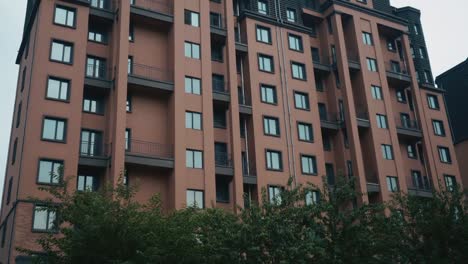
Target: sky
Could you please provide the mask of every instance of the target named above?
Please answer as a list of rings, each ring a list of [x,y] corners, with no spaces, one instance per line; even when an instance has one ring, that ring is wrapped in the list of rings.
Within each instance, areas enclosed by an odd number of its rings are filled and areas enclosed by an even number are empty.
[[[422,24],[427,44],[427,49],[431,60],[431,64],[434,76],[437,76],[459,63],[468,58],[468,34],[466,34],[466,28],[468,24],[467,12],[468,8],[468,1],[464,0],[444,0],[442,5],[433,0],[391,0],[392,5],[398,7],[411,6],[421,10],[422,14]],[[26,6],[27,0],[22,0],[10,1],[0,0],[0,36],[2,36],[0,43],[0,78],[2,83],[0,93],[0,120],[4,128],[0,130],[0,196],[3,188],[8,149],[18,73],[18,66],[14,63],[21,40]]]

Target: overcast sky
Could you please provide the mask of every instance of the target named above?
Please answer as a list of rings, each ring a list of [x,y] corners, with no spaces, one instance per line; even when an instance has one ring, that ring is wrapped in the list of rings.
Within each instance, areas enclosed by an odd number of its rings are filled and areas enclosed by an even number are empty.
[[[408,6],[412,6],[422,11],[422,24],[426,39],[428,51],[431,61],[434,76],[437,76],[446,70],[463,61],[468,57],[468,35],[465,30],[468,25],[467,10],[468,12],[468,1],[464,0],[444,0],[442,5],[440,1],[420,0],[391,0],[392,5],[399,7]],[[25,12],[25,8],[27,0],[20,0],[12,1],[0,0],[0,36],[2,36],[0,43],[0,75],[1,79],[0,110],[0,118],[3,129],[0,130],[0,195],[3,190],[5,167],[7,160],[8,144],[9,140],[12,115],[14,104],[18,70],[15,60],[21,39]]]

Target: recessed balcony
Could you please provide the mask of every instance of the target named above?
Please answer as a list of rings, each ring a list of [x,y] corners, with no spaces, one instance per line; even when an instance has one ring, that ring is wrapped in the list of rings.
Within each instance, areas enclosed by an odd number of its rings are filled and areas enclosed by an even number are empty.
[[[151,66],[137,63],[129,63],[128,70],[128,84],[138,87],[148,88],[159,91],[170,93],[172,93],[174,90],[173,72],[156,67]]]
[[[414,196],[424,197],[428,198],[433,197],[433,190],[428,177],[426,176],[422,176],[418,175],[418,176],[413,175],[413,177],[409,177],[406,179],[411,179],[411,182],[408,183],[408,194]]]
[[[101,65],[93,64],[89,64],[86,66],[85,73],[85,79],[84,83],[86,86],[90,86],[107,90],[111,89],[113,87],[112,74],[112,68]]]
[[[215,78],[215,76],[212,80],[213,101],[224,105],[228,105],[230,101],[229,84],[229,83],[220,78]],[[221,77],[221,74],[217,76]]]
[[[388,62],[384,65],[386,65],[386,73],[388,82],[393,86],[398,87],[406,87],[410,85],[411,83],[411,77],[405,65],[403,65],[398,62],[394,61],[392,62]]]
[[[80,141],[80,148],[79,165],[94,167],[98,167],[105,168],[108,166],[109,162],[110,145],[108,144],[101,143],[97,141]]]
[[[234,172],[232,160],[230,156],[227,152],[215,151],[215,173],[218,175],[234,176]]]
[[[342,128],[343,124],[343,122],[340,117],[338,113],[332,113],[328,112],[326,113],[319,113],[321,123],[321,127],[324,129],[334,130],[338,130]]]
[[[363,128],[369,128],[370,126],[370,121],[369,114],[368,112],[364,110],[360,110],[358,109],[356,113],[357,120],[358,126],[358,127]]]
[[[93,16],[109,21],[113,22],[115,14],[114,10],[115,11],[117,7],[117,2],[110,0],[77,0],[80,2],[85,2],[89,3],[90,9],[90,15]]]
[[[332,69],[330,61],[330,59],[326,57],[321,57],[316,54],[314,56],[314,53],[312,57],[313,61],[314,71],[319,74],[325,74],[330,73]]]
[[[130,10],[131,14],[158,21],[171,24],[174,22],[173,9],[173,5],[170,0],[130,0],[131,4]]]
[[[257,184],[257,178],[256,167],[251,164],[246,164],[245,160],[244,162],[243,167],[243,183],[246,184]]]
[[[419,139],[423,137],[423,134],[418,122],[416,120],[412,120],[407,118],[397,118],[396,121],[397,132],[399,136],[410,139],[412,138],[415,139]]]
[[[367,191],[369,194],[376,193],[380,193],[380,187],[379,183],[371,182],[367,182]]]
[[[127,139],[126,143],[125,158],[125,162],[129,164],[141,165],[146,166],[170,169],[174,168],[174,160],[173,145],[164,144],[153,142],[138,140],[131,139]]]
[[[211,13],[210,16],[210,31],[214,40],[222,40],[224,41],[227,35],[227,32],[225,18],[220,14],[215,13]]]
[[[250,98],[240,92],[238,93],[239,107],[239,111],[241,114],[252,115],[252,106]]]

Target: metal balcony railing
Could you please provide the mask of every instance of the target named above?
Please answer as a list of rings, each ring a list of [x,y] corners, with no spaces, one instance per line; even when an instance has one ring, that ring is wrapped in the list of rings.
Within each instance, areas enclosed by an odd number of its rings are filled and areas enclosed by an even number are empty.
[[[413,176],[407,177],[407,185],[409,190],[423,191],[426,192],[432,192],[432,185],[430,180],[429,177],[425,176],[421,176],[411,175]]]
[[[396,124],[397,128],[399,128],[411,130],[415,130],[419,131],[420,129],[420,127],[417,121],[405,118],[396,118]]]
[[[173,12],[173,7],[172,0],[130,0],[130,2],[132,6],[140,8],[149,10],[155,12],[167,14],[172,14]]]
[[[386,62],[385,64],[386,70],[387,72],[396,74],[400,75],[409,76],[409,72],[406,66],[403,62],[395,63],[390,62]]]
[[[216,151],[215,154],[215,165],[218,166],[228,167],[232,167],[232,160],[230,156],[227,152],[220,152]]]
[[[256,166],[253,164],[246,164],[245,161],[242,165],[243,173],[244,176],[253,176],[257,175],[256,170]]]
[[[210,26],[214,28],[221,29],[225,29],[226,27],[226,23],[224,21],[224,17],[220,14],[216,14],[218,15],[211,15],[210,18]]]
[[[238,95],[239,104],[242,105],[250,106],[252,105],[250,97],[245,94],[242,94],[240,91]]]
[[[369,115],[368,111],[361,108],[357,108],[356,111],[356,116],[358,119],[365,120],[369,120]]]
[[[332,65],[331,64],[332,59],[331,57],[316,55],[313,54],[312,59],[314,64],[318,64],[328,66]]]
[[[129,63],[128,68],[128,75],[138,77],[150,80],[168,82],[172,83],[173,81],[173,72],[168,70],[163,69],[156,67],[140,64],[136,63],[132,62],[134,63]]]
[[[97,9],[100,9],[110,11],[114,10],[117,5],[118,5],[118,1],[116,0],[88,0],[89,4],[90,2],[90,7]]]
[[[131,139],[126,139],[126,152],[129,154],[140,155],[157,158],[173,158],[174,156],[173,149],[173,145],[165,144],[158,143]]]
[[[321,122],[322,121],[333,123],[341,123],[343,121],[339,114],[340,113],[333,113],[329,112],[323,113],[323,112],[319,114]]]
[[[80,144],[80,156],[89,157],[107,157],[109,154],[109,145],[104,143],[96,142],[85,141],[81,141]]]
[[[91,64],[87,64],[86,67],[85,75],[87,78],[91,78],[107,80],[111,79],[111,76],[112,68],[101,65]]]

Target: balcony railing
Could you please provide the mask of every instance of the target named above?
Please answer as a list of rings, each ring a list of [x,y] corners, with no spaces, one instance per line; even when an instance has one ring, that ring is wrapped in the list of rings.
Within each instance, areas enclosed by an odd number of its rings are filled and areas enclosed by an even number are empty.
[[[319,114],[321,122],[322,121],[333,123],[341,123],[343,121],[340,116],[339,113],[335,113],[328,112],[324,113],[321,113]]]
[[[425,176],[417,176],[413,175],[412,177],[407,177],[408,181],[407,180],[408,189],[422,192],[432,192],[432,185],[430,180],[429,177]]]
[[[305,7],[309,9],[316,10],[314,11],[319,11],[320,9],[320,5],[319,0],[308,0],[308,1],[306,0],[304,4]]]
[[[107,67],[102,65],[90,64],[89,63],[86,67],[86,69],[85,76],[88,78],[93,78],[98,79],[107,80],[111,79],[111,76],[112,68]]]
[[[168,14],[172,14],[173,12],[173,4],[168,2],[173,2],[172,0],[166,1],[168,0],[130,0],[132,6],[160,13]]]
[[[317,55],[313,55],[312,58],[314,64],[317,64],[326,66],[330,66],[331,64],[332,58],[330,57]]]
[[[129,63],[128,68],[128,75],[138,77],[150,80],[159,81],[169,82],[172,83],[173,81],[173,72],[156,67],[141,64],[135,63]]]
[[[85,141],[81,141],[80,146],[80,156],[89,157],[107,157],[109,153],[109,145],[107,144],[95,142]]]
[[[126,144],[127,147],[125,151],[129,154],[139,155],[157,158],[164,158],[169,159],[174,157],[173,149],[173,145],[165,144],[158,143],[131,139],[127,139]]]
[[[390,73],[406,76],[409,76],[409,72],[406,67],[407,66],[402,63],[398,63],[400,64],[390,62],[386,62],[385,64],[386,68],[386,71]]]
[[[219,14],[220,15],[215,16],[211,16],[210,19],[210,26],[214,28],[221,29],[225,29],[226,27],[225,21],[223,16]]]
[[[214,92],[228,93],[229,91],[228,86],[228,82],[224,81],[225,80],[216,79],[212,79],[212,88]]]
[[[242,166],[243,171],[243,175],[246,176],[253,176],[257,175],[256,170],[256,166],[253,164],[247,164],[244,162]]]
[[[90,7],[97,9],[100,9],[110,11],[114,10],[115,8],[118,4],[117,0],[88,0],[89,4],[90,2]]]
[[[368,111],[361,109],[358,108],[356,111],[356,116],[358,119],[365,120],[369,120],[369,115]]]
[[[414,130],[419,131],[420,129],[420,127],[417,121],[415,120],[408,119],[404,118],[397,118],[396,120],[396,124],[397,128],[400,128],[410,130]]]
[[[242,105],[250,106],[252,105],[250,97],[244,94],[243,95],[241,91],[239,91],[238,96],[239,104]]]
[[[215,165],[218,166],[228,167],[232,167],[232,160],[230,156],[227,152],[215,152]]]

